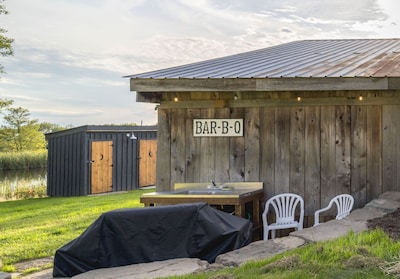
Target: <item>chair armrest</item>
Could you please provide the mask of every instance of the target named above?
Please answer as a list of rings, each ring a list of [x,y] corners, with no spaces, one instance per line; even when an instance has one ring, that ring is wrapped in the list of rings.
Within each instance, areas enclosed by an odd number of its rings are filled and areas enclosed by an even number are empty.
[[[316,211],[315,210],[314,217],[314,226],[319,225],[319,217],[320,213],[324,212],[328,210],[332,207],[333,203],[333,201],[331,201],[327,207],[320,209]]]

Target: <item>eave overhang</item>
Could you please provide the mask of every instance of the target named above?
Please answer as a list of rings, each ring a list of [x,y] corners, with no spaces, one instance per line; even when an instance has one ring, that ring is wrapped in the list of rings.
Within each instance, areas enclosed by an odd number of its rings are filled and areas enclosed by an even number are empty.
[[[217,91],[221,92],[228,91],[236,92],[245,91],[304,91],[349,90],[396,90],[400,89],[400,77],[283,77],[281,78],[206,78],[202,79],[198,78],[194,79],[184,78],[173,79],[133,78],[130,79],[130,90],[140,93],[186,92],[208,92]]]

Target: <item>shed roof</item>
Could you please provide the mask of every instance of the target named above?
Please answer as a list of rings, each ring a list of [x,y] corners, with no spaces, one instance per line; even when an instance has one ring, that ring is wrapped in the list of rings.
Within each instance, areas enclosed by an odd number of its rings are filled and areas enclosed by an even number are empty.
[[[185,65],[138,74],[131,75],[126,77],[141,79],[173,79],[186,78],[191,79],[214,78],[274,78],[297,77],[400,77],[400,38],[394,39],[351,39],[329,40],[308,40],[296,41],[257,50]]]
[[[105,133],[117,133],[136,132],[134,133],[141,132],[157,132],[157,126],[154,125],[150,126],[143,126],[123,125],[119,126],[113,125],[86,125],[54,132],[45,134],[46,140],[52,138],[60,137],[64,136],[83,132],[88,133],[100,132]]]

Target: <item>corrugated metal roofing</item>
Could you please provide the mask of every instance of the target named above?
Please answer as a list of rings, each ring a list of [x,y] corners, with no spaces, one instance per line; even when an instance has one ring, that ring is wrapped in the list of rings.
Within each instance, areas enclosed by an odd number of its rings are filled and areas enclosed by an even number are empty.
[[[126,76],[130,78],[147,79],[171,79],[186,78],[190,79],[211,78],[268,78],[291,77],[400,77],[400,39],[345,39],[341,40],[309,40],[297,41],[248,52],[165,69]]]

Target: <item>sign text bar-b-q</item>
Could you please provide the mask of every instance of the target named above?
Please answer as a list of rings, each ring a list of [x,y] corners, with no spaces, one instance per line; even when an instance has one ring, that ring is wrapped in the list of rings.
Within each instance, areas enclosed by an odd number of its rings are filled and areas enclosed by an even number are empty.
[[[193,136],[196,137],[236,137],[243,136],[243,119],[193,119]]]

